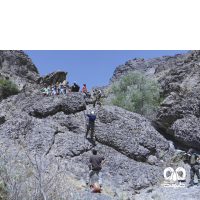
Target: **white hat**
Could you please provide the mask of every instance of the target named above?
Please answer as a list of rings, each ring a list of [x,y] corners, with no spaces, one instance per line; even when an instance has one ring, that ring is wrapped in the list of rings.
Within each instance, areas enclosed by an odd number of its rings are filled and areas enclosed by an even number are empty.
[[[94,114],[94,111],[91,111],[91,114]]]

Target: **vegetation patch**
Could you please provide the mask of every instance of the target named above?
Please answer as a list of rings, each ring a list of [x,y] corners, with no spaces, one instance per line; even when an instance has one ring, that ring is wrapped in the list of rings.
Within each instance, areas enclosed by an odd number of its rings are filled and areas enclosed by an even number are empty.
[[[140,114],[146,117],[151,120],[155,119],[156,112],[160,104],[163,100],[160,96],[161,90],[158,82],[152,79],[147,77],[140,73],[136,71],[130,71],[129,73],[121,77],[121,79],[117,82],[113,83],[108,89],[109,97],[105,103],[104,101],[105,104],[110,105],[121,107],[129,111],[135,112]]]
[[[1,97],[6,98],[12,95],[15,95],[19,93],[20,91],[17,86],[17,85],[12,82],[13,81],[0,79],[0,96],[3,96]]]

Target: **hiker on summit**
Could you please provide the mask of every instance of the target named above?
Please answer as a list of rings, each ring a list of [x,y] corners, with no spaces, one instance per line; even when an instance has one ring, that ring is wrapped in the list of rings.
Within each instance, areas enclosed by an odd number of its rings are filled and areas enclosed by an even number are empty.
[[[188,187],[188,188],[192,186],[194,186],[194,175],[196,174],[198,179],[198,183],[197,186],[200,186],[200,179],[199,168],[198,161],[200,160],[200,156],[199,156],[196,154],[195,154],[193,149],[189,149],[188,153],[190,154],[190,158],[189,163],[191,167],[190,170],[190,179],[191,179],[189,184]],[[198,157],[197,159],[195,158]]]
[[[97,90],[97,88],[95,88],[94,92],[93,90],[94,94],[94,97],[95,99],[93,103],[93,107],[95,107],[96,101],[99,105],[103,105],[102,104],[100,101],[101,94],[101,90]]]
[[[97,150],[95,149],[92,150],[93,155],[90,156],[89,160],[89,164],[88,164],[90,172],[89,170],[89,172],[86,179],[86,185],[88,185],[92,176],[95,174],[97,174],[99,179],[98,181],[101,188],[102,186],[102,171],[101,173],[102,166],[105,162],[106,160],[107,159],[102,156],[98,155],[97,154]]]
[[[64,94],[64,86],[62,85],[60,85],[60,94]]]
[[[82,88],[82,92],[84,92],[89,99],[91,96],[91,94],[87,91],[86,84],[83,84]]]
[[[72,87],[72,92],[79,92],[80,86],[77,84],[76,83],[74,80],[74,85]]]
[[[87,136],[90,129],[91,129],[91,139],[93,139],[94,128],[96,116],[94,115],[94,111],[92,111],[91,114],[84,114],[89,117],[89,122],[87,126],[87,129],[85,137],[87,140]]]
[[[49,94],[50,88],[45,85],[44,92],[43,91],[43,96],[46,96],[44,95],[48,96]]]

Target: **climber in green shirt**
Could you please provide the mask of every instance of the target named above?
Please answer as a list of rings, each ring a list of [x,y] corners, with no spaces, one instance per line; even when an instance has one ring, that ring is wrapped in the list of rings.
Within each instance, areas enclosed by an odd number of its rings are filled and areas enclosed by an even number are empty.
[[[200,181],[199,166],[198,161],[200,160],[200,156],[199,156],[196,154],[195,154],[193,149],[189,149],[188,153],[190,154],[190,159],[189,163],[191,167],[190,170],[190,179],[191,179],[189,184],[188,187],[194,186],[194,175],[196,174],[198,179],[198,183],[197,186],[199,186],[200,185]]]

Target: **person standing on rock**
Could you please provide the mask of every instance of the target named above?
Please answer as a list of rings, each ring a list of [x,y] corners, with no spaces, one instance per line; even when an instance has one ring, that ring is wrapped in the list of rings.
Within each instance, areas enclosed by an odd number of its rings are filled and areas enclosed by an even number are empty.
[[[97,88],[95,88],[94,92],[93,90],[94,94],[94,97],[95,99],[93,103],[93,107],[95,107],[96,101],[99,105],[103,105],[102,104],[100,101],[101,94],[101,90],[97,90]]]
[[[74,85],[72,87],[72,92],[79,92],[80,86],[77,84],[76,83],[74,80]]]
[[[188,188],[192,186],[194,186],[194,177],[196,173],[198,180],[198,187],[200,184],[200,179],[199,168],[198,161],[200,160],[200,156],[196,161],[196,156],[198,156],[194,154],[194,150],[193,149],[189,149],[188,153],[191,155],[190,158],[190,159],[189,163],[191,168],[190,169],[190,179],[191,179],[189,184],[188,187]]]
[[[93,155],[91,156],[90,156],[89,160],[89,164],[88,164],[90,172],[89,170],[89,172],[86,179],[86,185],[88,185],[92,176],[95,174],[99,175],[98,176],[98,181],[101,188],[102,186],[102,171],[101,173],[102,166],[105,162],[106,160],[105,158],[99,155],[97,155],[97,150],[95,149],[92,150]]]
[[[91,114],[84,114],[89,117],[89,122],[87,126],[87,129],[85,137],[87,140],[87,136],[90,129],[91,131],[91,139],[93,139],[94,128],[96,116],[94,115],[94,111],[92,111]]]

